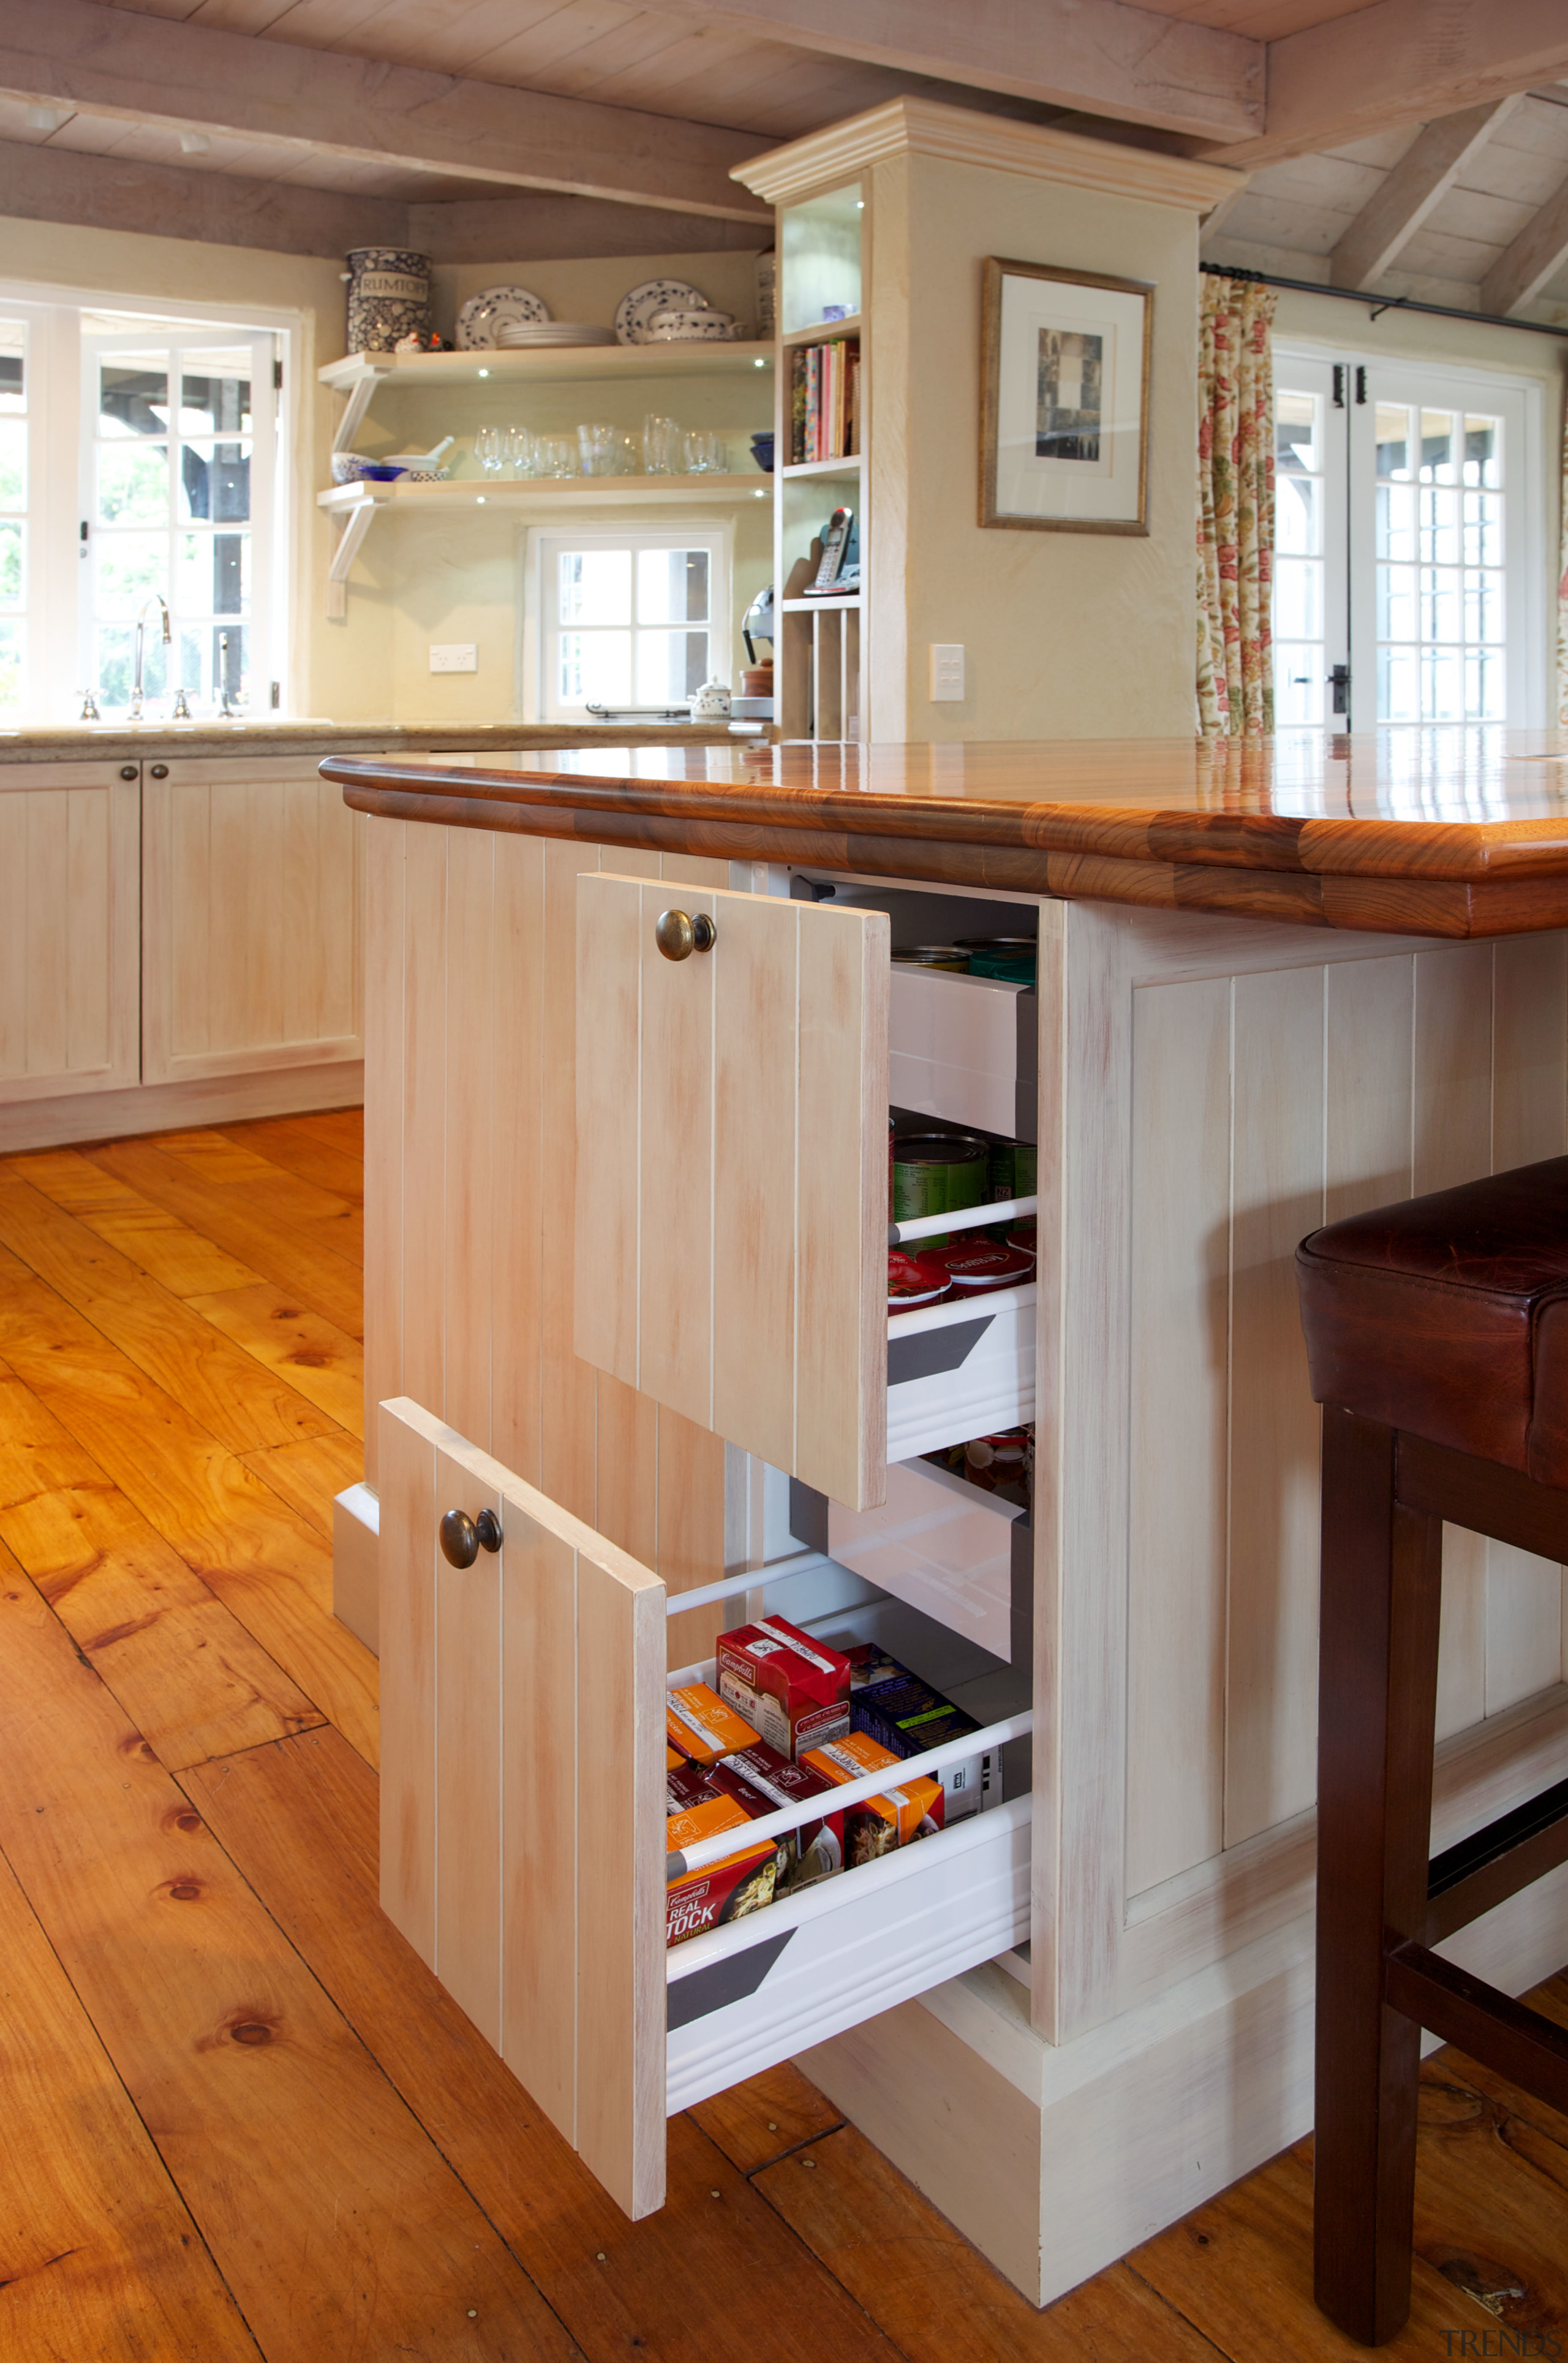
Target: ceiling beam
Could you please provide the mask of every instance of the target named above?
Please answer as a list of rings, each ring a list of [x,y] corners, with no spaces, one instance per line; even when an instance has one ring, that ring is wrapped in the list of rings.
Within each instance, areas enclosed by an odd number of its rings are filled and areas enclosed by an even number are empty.
[[[349,248],[361,245],[409,245],[410,206],[397,198],[321,189],[0,139],[0,216],[330,259],[336,265]]]
[[[1502,316],[1517,314],[1568,263],[1568,183],[1567,180],[1533,216],[1489,271],[1480,290],[1480,309]]]
[[[277,141],[298,152],[356,158],[498,183],[771,226],[771,218],[729,180],[729,169],[756,151],[755,135],[231,33],[85,0],[0,0],[0,91],[45,104],[60,104],[139,123]]]
[[[1424,123],[1568,74],[1568,8],[1562,0],[1377,0],[1377,5],[1307,28],[1267,45],[1267,125],[1261,136],[1201,150],[1215,161],[1249,165],[1334,147],[1413,122]]]
[[[1429,123],[1344,231],[1331,255],[1330,280],[1334,286],[1357,290],[1370,288],[1381,278],[1494,132],[1523,102],[1522,92]]]
[[[1264,130],[1264,49],[1261,42],[1115,0],[966,0],[962,7],[943,0],[657,0],[659,15],[687,17],[815,51],[1224,144],[1253,138]]]

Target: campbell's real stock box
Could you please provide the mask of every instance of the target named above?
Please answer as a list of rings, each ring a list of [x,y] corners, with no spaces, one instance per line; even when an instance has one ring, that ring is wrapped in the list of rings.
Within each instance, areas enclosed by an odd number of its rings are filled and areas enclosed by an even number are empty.
[[[716,1652],[719,1692],[779,1754],[797,1760],[808,1749],[849,1730],[850,1662],[845,1655],[774,1615],[719,1636]]]
[[[667,1692],[667,1743],[685,1757],[706,1767],[754,1742],[759,1734],[706,1684],[693,1683]]]
[[[944,1797],[941,1781],[925,1775],[889,1783],[885,1792],[850,1805],[845,1812],[845,1860],[852,1869],[875,1859],[904,1845],[937,1833],[944,1826]],[[812,1750],[804,1760],[834,1785],[846,1785],[868,1775],[900,1769],[898,1757],[865,1732],[852,1731]]]
[[[667,1942],[669,1946],[766,1906],[773,1901],[779,1864],[779,1849],[772,1841],[749,1842],[741,1837],[734,1852],[708,1866],[694,1869],[677,1869],[667,1881]],[[685,1847],[723,1833],[745,1831],[751,1816],[730,1797],[720,1796],[667,1817],[667,1856],[678,1858]]]

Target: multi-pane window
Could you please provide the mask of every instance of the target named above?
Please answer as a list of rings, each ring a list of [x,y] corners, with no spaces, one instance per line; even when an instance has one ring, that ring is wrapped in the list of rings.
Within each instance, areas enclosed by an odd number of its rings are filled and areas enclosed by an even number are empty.
[[[1274,632],[1276,722],[1347,727],[1497,721],[1530,726],[1545,717],[1547,555],[1542,539],[1543,430],[1540,390],[1533,383],[1429,363],[1342,358],[1275,346],[1276,547]]]
[[[1379,400],[1375,406],[1376,471],[1375,548],[1378,720],[1394,722],[1506,719],[1507,714],[1505,532],[1505,427],[1500,416]]]
[[[0,317],[0,714],[15,718],[24,705],[28,646],[29,463],[28,403],[28,324],[23,320]]]
[[[1322,717],[1322,685],[1328,670],[1325,639],[1325,502],[1324,397],[1318,392],[1281,386],[1275,397],[1275,549],[1273,617],[1276,727],[1319,723]]]
[[[142,690],[149,707],[166,708],[182,688],[193,710],[227,702],[241,710],[258,705],[258,625],[264,639],[270,590],[267,500],[273,419],[271,338],[226,338],[205,331],[175,336],[89,338],[87,345],[92,417],[87,670],[104,711],[126,708],[133,696],[138,622],[143,636]]]
[[[673,707],[686,704],[721,662],[720,625],[727,611],[726,542],[721,532],[539,537],[541,713],[545,719],[564,718],[593,707]]]

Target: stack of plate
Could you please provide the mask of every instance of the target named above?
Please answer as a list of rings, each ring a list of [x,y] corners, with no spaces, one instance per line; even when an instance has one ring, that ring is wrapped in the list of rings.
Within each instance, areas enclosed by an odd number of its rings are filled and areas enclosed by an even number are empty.
[[[613,346],[617,341],[614,331],[609,327],[582,323],[548,321],[532,324],[518,323],[503,325],[498,328],[496,342],[501,349],[534,349],[543,347],[580,346]]]

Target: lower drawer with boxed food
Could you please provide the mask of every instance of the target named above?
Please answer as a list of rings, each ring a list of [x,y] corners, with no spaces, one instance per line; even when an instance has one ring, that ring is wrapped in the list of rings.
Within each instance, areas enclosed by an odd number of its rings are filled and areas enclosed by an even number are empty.
[[[974,1686],[976,1650],[940,1625],[918,1672],[889,1654],[916,1613],[892,1599],[856,1610],[873,1636],[862,1644],[836,1603],[871,1592],[830,1564],[834,1640],[777,1629],[776,1581],[822,1560],[816,1552],[683,1594],[413,1401],[381,1405],[381,1903],[388,1914],[622,2209],[635,2219],[664,2203],[666,2110],[680,2108],[1018,1944],[1028,1931],[1028,1777],[1000,1798],[1000,1751],[1030,1730],[1027,1678],[1002,1665],[1005,1697]],[[716,1594],[760,1620],[725,1635],[715,1660],[668,1673],[668,1616]],[[703,1776],[688,1806],[752,1790],[737,1819],[722,1804],[670,1858],[669,1759],[677,1724],[686,1737],[675,1755]],[[739,1854],[744,1878],[729,1880],[715,1915],[680,1881]],[[919,1679],[949,1664],[962,1674],[969,1712]],[[853,1649],[866,1698],[855,1714],[841,1671]]]

